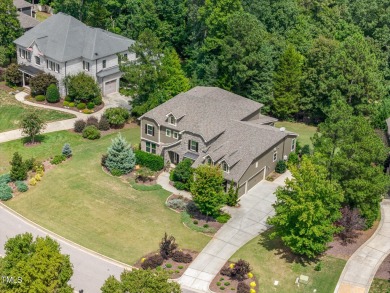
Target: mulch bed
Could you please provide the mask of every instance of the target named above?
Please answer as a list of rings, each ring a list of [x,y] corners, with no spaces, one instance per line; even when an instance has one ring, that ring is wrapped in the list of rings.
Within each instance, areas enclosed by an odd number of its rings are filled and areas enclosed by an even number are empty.
[[[237,286],[239,282],[236,280],[230,279],[230,277],[223,275],[219,272],[210,284],[209,289],[214,292],[220,293],[224,292],[230,293],[237,292]],[[254,275],[253,278],[249,279],[249,278],[243,281],[245,283],[249,286],[250,283],[254,281],[256,283],[256,287],[252,288],[255,289],[257,293],[258,291],[258,281]],[[232,262],[227,262],[224,266],[224,267],[228,267]],[[221,284],[217,285],[218,281]],[[223,289],[219,288],[223,287]]]
[[[75,107],[64,107],[63,104],[64,100],[63,102],[62,98],[59,102],[55,103],[48,103],[47,101],[43,101],[41,102],[37,101],[33,98],[28,98],[27,100],[30,102],[42,105],[52,106],[53,107],[58,108],[71,110],[75,112],[82,113],[82,110],[79,110]],[[91,110],[95,111],[93,112],[98,112],[100,110],[104,107],[104,101],[101,105],[93,107],[95,108]],[[93,113],[92,114],[89,115],[93,115]]]
[[[271,182],[278,178],[278,177],[282,175],[276,172],[273,172],[267,176],[266,179],[267,181],[271,181]]]
[[[390,280],[390,255],[388,255],[382,263],[379,268],[377,272],[376,273],[375,278],[385,279],[386,280]]]
[[[334,241],[329,244],[329,248],[326,252],[326,254],[332,256],[343,259],[348,260],[351,255],[364,243],[373,235],[377,228],[379,224],[378,220],[377,222],[374,223],[373,227],[365,231],[359,231],[358,233],[358,237],[354,239],[352,243],[345,244],[340,238],[336,237],[335,237]]]
[[[170,279],[177,279],[181,277],[185,271],[190,265],[192,263],[180,263],[176,262],[171,259],[167,259],[169,260],[164,260],[163,264],[161,265],[161,269],[168,272],[171,276]],[[158,252],[157,251],[148,254],[139,259],[134,265],[136,267],[140,269],[142,268],[141,265],[142,261],[141,263],[142,258],[147,258],[153,255],[158,254]],[[182,249],[183,252],[191,254],[193,260],[196,258],[199,253],[199,252],[194,251],[186,249]],[[166,265],[171,263],[172,267],[167,269]]]

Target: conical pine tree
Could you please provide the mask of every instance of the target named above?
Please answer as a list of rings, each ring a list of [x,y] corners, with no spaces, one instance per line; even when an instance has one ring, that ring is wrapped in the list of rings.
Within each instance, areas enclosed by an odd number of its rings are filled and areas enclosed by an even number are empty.
[[[128,144],[126,140],[119,133],[116,138],[112,140],[111,146],[107,149],[107,158],[104,165],[108,168],[111,173],[115,170],[119,171],[123,174],[127,174],[134,168],[136,160],[135,155],[132,149],[130,144]]]

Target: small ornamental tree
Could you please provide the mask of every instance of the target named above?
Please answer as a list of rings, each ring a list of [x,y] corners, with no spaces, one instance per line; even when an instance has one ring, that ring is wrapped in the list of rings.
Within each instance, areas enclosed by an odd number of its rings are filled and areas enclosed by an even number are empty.
[[[60,94],[58,89],[56,85],[55,84],[51,84],[47,89],[46,94],[46,100],[50,103],[55,103],[59,101],[60,101]]]
[[[27,112],[21,121],[20,126],[22,129],[22,133],[23,135],[27,135],[30,139],[33,144],[35,141],[35,137],[45,128],[46,124],[40,117],[37,112]]]
[[[16,151],[13,155],[12,161],[10,163],[11,166],[10,177],[12,181],[22,180],[26,180],[27,178],[27,169],[26,164],[23,163],[22,156],[17,152]]]
[[[181,289],[178,283],[169,281],[170,275],[166,272],[162,270],[158,271],[144,270],[134,270],[130,271],[126,270],[120,275],[120,282],[114,276],[110,276],[105,282],[101,288],[101,293],[111,293],[140,292],[177,293],[181,293]]]
[[[72,151],[69,143],[65,143],[62,149],[62,154],[68,158],[72,156]]]
[[[271,237],[279,236],[285,245],[289,247],[293,253],[311,258],[313,258],[324,252],[327,248],[327,244],[333,240],[333,235],[341,231],[334,223],[341,218],[340,206],[343,199],[343,195],[341,190],[337,183],[332,182],[327,179],[327,173],[325,168],[314,164],[309,157],[304,156],[299,167],[295,166],[291,166],[292,180],[287,179],[285,187],[279,187],[276,192],[277,201],[274,205],[275,211],[275,215],[267,219],[267,224],[274,226],[274,231],[271,235]]]
[[[238,188],[233,187],[235,186],[235,185],[233,181],[231,181],[230,184],[227,195],[226,196],[226,204],[229,206],[233,207],[237,205],[239,201],[238,196]]]
[[[51,84],[57,84],[57,79],[52,75],[48,73],[42,73],[35,76],[30,79],[30,84],[31,92],[33,96],[42,95],[46,95],[46,92],[48,88]]]
[[[218,216],[220,209],[224,203],[223,179],[222,170],[217,166],[201,165],[195,169],[195,177],[194,181],[191,185],[191,192],[193,196],[193,200],[201,213],[210,216]]]
[[[78,102],[76,103],[82,102],[87,103],[92,102],[96,99],[101,98],[101,92],[99,87],[97,83],[92,76],[88,75],[83,72],[76,75],[66,77],[64,82],[67,89],[67,96],[73,101]]]
[[[168,237],[167,233],[166,232],[160,243],[160,254],[163,259],[168,259],[171,257],[172,257],[174,251],[177,249],[178,245],[175,241],[175,239],[172,235]]]
[[[347,206],[346,206],[341,209],[341,211],[342,217],[335,223],[339,226],[342,227],[343,230],[338,234],[341,239],[344,243],[351,242],[358,236],[357,230],[363,230],[365,226],[365,220],[360,214],[359,210],[356,208],[351,208]]]
[[[126,174],[130,172],[134,168],[136,160],[133,151],[131,147],[123,137],[119,133],[116,138],[112,140],[112,144],[107,151],[107,157],[105,161],[105,167],[111,172],[114,170],[120,170],[122,174]]]
[[[5,79],[8,84],[13,85],[17,85],[21,84],[22,80],[22,74],[19,70],[19,66],[16,64],[10,64],[5,72]]]

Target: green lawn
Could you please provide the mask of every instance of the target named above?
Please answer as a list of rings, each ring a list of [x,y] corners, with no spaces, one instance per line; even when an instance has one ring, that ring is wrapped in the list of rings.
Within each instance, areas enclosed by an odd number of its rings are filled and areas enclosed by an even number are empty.
[[[315,289],[319,292],[333,292],[346,261],[344,260],[326,256],[322,258],[323,267],[321,271],[314,271],[315,263],[305,265],[290,259],[290,255],[286,255],[283,250],[283,246],[279,240],[268,240],[268,232],[265,232],[251,241],[234,254],[230,261],[236,261],[241,258],[247,260],[251,264],[253,272],[258,279],[259,287],[259,292],[311,292]],[[307,285],[301,284],[298,288],[295,282],[296,278],[302,274],[309,277],[309,282]],[[275,280],[279,281],[278,287],[273,285]]]
[[[17,101],[14,96],[9,94],[2,90],[0,90],[0,132],[19,128],[19,123],[24,113],[28,110],[34,110],[39,111],[45,121],[55,121],[68,119],[76,117],[75,115],[53,110],[40,109],[36,107],[25,105]]]
[[[41,22],[45,20],[52,15],[49,14],[41,11],[37,11],[36,15],[36,19]]]
[[[46,174],[40,182],[26,193],[7,202],[8,206],[30,219],[47,228],[79,244],[125,263],[132,264],[141,256],[157,249],[164,232],[174,235],[181,247],[200,251],[209,241],[208,237],[190,230],[182,225],[180,215],[165,207],[164,203],[169,194],[166,190],[140,191],[132,189],[129,184],[107,174],[102,171],[100,164],[101,155],[105,152],[115,134],[111,134],[96,141],[89,141],[82,139],[80,135],[63,131],[44,135],[45,139],[42,144],[33,148],[24,148],[20,141],[0,144],[0,157],[2,164],[9,161],[14,151],[19,151],[26,157],[33,155],[39,158],[44,158],[60,153],[63,142],[69,142],[74,150],[72,159],[58,166]],[[139,127],[121,130],[122,135],[130,142],[139,143]]]
[[[390,293],[390,280],[386,280],[375,278],[374,279],[371,285],[369,293]]]
[[[315,126],[310,126],[303,123],[289,122],[285,121],[275,122],[275,126],[281,128],[279,127],[284,127],[287,129],[286,130],[294,132],[298,134],[299,135],[298,140],[300,142],[301,146],[308,144],[312,147],[312,144],[310,138],[316,133],[317,129]]]

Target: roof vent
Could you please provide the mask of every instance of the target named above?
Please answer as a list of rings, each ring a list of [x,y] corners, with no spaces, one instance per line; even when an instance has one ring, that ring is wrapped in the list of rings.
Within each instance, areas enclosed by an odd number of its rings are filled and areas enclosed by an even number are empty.
[[[284,132],[285,131],[285,127],[281,127],[280,130],[282,132]]]

